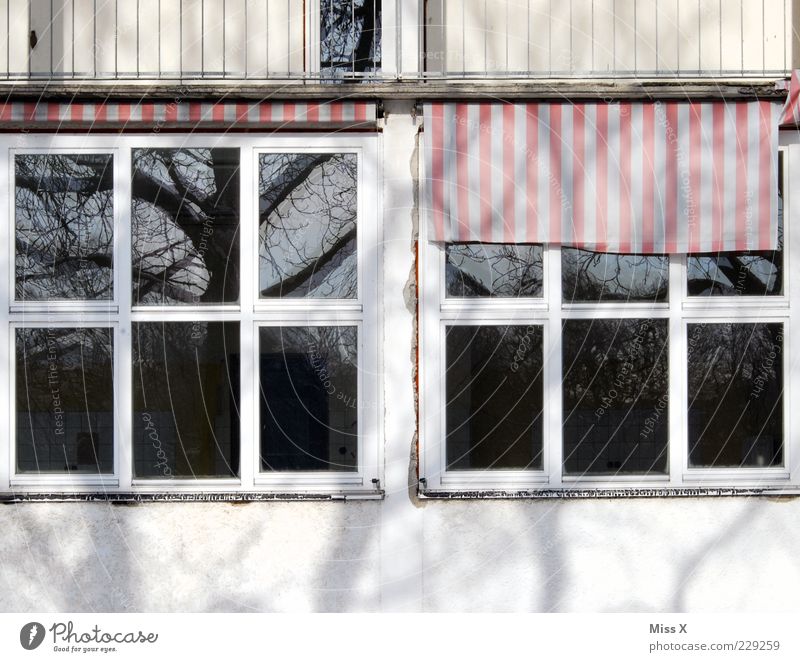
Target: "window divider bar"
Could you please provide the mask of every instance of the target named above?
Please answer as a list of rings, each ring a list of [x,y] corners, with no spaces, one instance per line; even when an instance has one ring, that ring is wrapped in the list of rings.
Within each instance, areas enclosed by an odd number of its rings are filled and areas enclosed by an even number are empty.
[[[131,224],[132,194],[131,170],[132,166],[131,150],[126,148],[115,151],[115,168],[114,175],[115,263],[114,274],[115,298],[119,302],[118,327],[115,345],[115,358],[118,362],[113,371],[114,384],[117,394],[115,401],[115,443],[114,447],[115,471],[119,479],[119,490],[131,489],[133,476],[133,398],[132,337],[132,268],[130,258],[132,254]]]
[[[682,302],[685,289],[686,269],[686,255],[672,255],[669,262],[669,283],[668,287],[669,309],[668,354],[668,440],[667,444],[669,481],[671,485],[682,485],[682,473],[687,465],[687,421],[685,412],[686,394],[686,328],[682,315]]]
[[[544,421],[546,426],[543,434],[544,450],[544,465],[549,476],[549,486],[555,488],[562,487],[563,466],[562,381],[562,323],[561,292],[562,287],[561,260],[561,247],[549,245],[546,249],[545,264],[545,288],[550,304],[551,314],[545,325],[543,363],[545,367],[544,391]]]

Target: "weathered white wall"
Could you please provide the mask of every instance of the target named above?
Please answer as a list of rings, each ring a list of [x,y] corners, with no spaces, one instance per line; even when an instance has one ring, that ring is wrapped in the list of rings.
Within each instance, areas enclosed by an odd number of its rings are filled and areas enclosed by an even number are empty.
[[[160,503],[125,506],[96,503],[28,503],[0,505],[0,611],[272,611],[404,611],[572,611],[793,610],[800,578],[800,499],[732,498],[585,499],[534,501],[420,501],[415,497],[414,324],[414,251],[417,159],[416,124],[408,104],[387,102],[383,142],[383,352],[385,500],[380,502]]]
[[[589,500],[566,502],[430,502],[418,507],[419,517],[406,531],[407,542],[395,541],[396,558],[391,568],[380,568],[388,556],[380,550],[385,505],[370,503],[153,504],[130,507],[95,504],[26,504],[0,507],[0,610],[5,611],[239,611],[302,610],[368,611],[416,608],[431,611],[729,611],[795,610],[796,588],[800,582],[800,501],[730,498],[649,500]],[[423,541],[422,575],[404,574],[417,537]],[[394,575],[395,583],[383,584],[386,574]],[[406,598],[420,595],[421,603]]]

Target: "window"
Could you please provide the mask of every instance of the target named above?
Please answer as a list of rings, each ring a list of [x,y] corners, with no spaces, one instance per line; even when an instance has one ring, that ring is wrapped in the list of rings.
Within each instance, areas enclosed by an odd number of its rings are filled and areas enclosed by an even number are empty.
[[[375,135],[259,139],[237,134],[199,136],[25,136],[3,143],[9,168],[8,195],[14,221],[8,237],[10,285],[3,328],[11,353],[7,398],[10,425],[4,473],[11,488],[124,491],[251,490],[373,494],[378,477],[377,300],[377,141]]]
[[[428,493],[468,490],[530,491],[575,488],[778,487],[793,483],[791,456],[795,450],[787,409],[789,385],[788,335],[794,310],[786,249],[792,240],[783,221],[783,150],[779,180],[779,249],[768,253],[723,253],[704,255],[628,255],[595,253],[574,248],[544,245],[421,243],[421,478]]]
[[[324,78],[337,79],[374,73],[381,71],[381,51],[382,21],[381,0],[320,0],[320,72]]]

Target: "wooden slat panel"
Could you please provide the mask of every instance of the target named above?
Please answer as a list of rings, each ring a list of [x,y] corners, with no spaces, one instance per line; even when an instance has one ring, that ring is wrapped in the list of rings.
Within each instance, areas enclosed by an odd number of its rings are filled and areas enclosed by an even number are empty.
[[[117,0],[117,20],[118,26],[117,49],[117,66],[119,74],[126,77],[136,76],[138,69],[138,41],[137,26],[138,20],[137,3],[129,0]]]
[[[679,0],[658,0],[657,5],[657,70],[672,76],[679,71],[679,46],[680,42],[679,31]]]
[[[139,57],[138,66],[140,76],[151,78],[158,75],[159,65],[159,11],[158,0],[139,0],[139,19],[140,27],[139,31],[138,48]]]
[[[764,68],[768,71],[782,70],[787,65],[784,61],[785,48],[785,23],[784,0],[764,0]],[[791,4],[788,11],[791,12]]]
[[[246,55],[248,76],[259,78],[266,77],[267,71],[267,16],[268,8],[262,0],[247,0],[246,6],[247,16]]]
[[[115,76],[116,66],[116,0],[96,0],[95,61],[95,70],[99,76]]]
[[[614,68],[614,31],[615,27],[614,6],[614,0],[594,0],[593,39],[593,67],[596,72],[611,72]]]
[[[698,0],[679,0],[679,14],[678,18],[679,32],[678,54],[680,69],[684,71],[698,71],[700,66],[700,45],[699,36],[700,32],[699,17],[699,5]]]
[[[761,0],[743,0],[742,9],[742,50],[743,70],[753,72],[762,72],[764,67],[764,18]]]
[[[426,47],[424,66],[426,72],[441,72],[444,68],[445,31],[444,24],[444,0],[429,0],[425,4],[425,25],[426,37],[425,41]],[[522,68],[527,70],[527,62]]]
[[[288,55],[289,33],[289,13],[286,0],[269,0],[267,21],[268,25],[267,46],[268,69],[271,74],[287,74],[290,70],[290,61]]]
[[[486,59],[484,66],[486,71],[503,72],[508,71],[508,55],[507,51],[508,41],[508,33],[507,14],[509,10],[509,1],[500,3],[485,3],[491,5],[487,10],[485,19]]]
[[[160,74],[168,76],[173,76],[179,74],[181,70],[182,53],[181,44],[181,27],[180,0],[160,0],[160,23],[161,27],[160,50]]]
[[[73,0],[74,18],[74,71],[76,76],[93,76],[95,59],[94,54],[94,39],[95,25],[94,0]]]
[[[36,33],[37,39],[37,45],[30,50],[30,71],[32,75],[48,75],[51,70],[51,48],[52,44],[51,23],[51,0],[30,0],[29,10],[30,14],[30,29]]]
[[[246,39],[245,0],[226,0],[225,13],[225,71],[226,75],[240,76],[245,72]]]
[[[655,2],[636,2],[636,46],[637,72],[653,73],[658,67],[657,51],[657,16]]]
[[[53,13],[52,28],[53,34],[52,65],[55,76],[68,77],[72,75],[73,63],[73,7],[72,0],[53,0]]]
[[[464,14],[464,4],[459,0],[444,0],[445,4],[445,35],[446,39],[445,44],[445,58],[447,71],[464,71],[465,67],[464,52],[464,32],[463,28]]]
[[[202,45],[203,39],[202,30],[203,26],[202,5],[202,0],[183,0],[182,31],[182,72],[186,74],[199,74],[203,68],[203,50]]]
[[[741,0],[726,0],[721,7],[721,69],[726,72],[740,72],[742,67],[742,13]]]
[[[204,0],[203,5],[203,70],[205,75],[220,76],[224,69],[224,21],[225,17],[223,0]]]
[[[568,2],[564,1],[552,2],[552,9],[549,23],[551,40],[550,47],[550,66],[554,72],[561,74],[569,73],[572,69],[572,51],[570,42],[571,36],[570,8]]]
[[[464,53],[465,65],[465,70],[471,72],[481,72],[485,71],[487,46],[485,42],[487,35],[485,30],[486,20],[484,11],[485,7],[485,0],[462,0],[464,7],[464,38],[467,46]]]
[[[282,0],[287,3],[289,16],[288,35],[288,46],[289,70],[293,73],[302,73],[305,66],[305,17],[303,11],[303,4],[289,0]]]
[[[700,0],[700,37],[699,41],[700,53],[700,70],[711,71],[719,70],[721,65],[720,38],[720,24],[721,18],[719,8],[719,0]]]
[[[576,72],[589,72],[593,70],[593,46],[592,37],[594,17],[592,3],[587,0],[571,0],[572,8],[571,12],[572,18],[572,35],[571,39],[572,49],[572,70]]]
[[[530,71],[545,72],[550,71],[550,41],[551,35],[550,31],[549,10],[550,0],[529,0],[528,4],[530,8],[528,23],[528,32],[530,36],[529,51],[529,67]]]
[[[637,60],[636,55],[635,0],[616,0],[615,29],[615,66],[617,71],[628,73],[636,71]]]

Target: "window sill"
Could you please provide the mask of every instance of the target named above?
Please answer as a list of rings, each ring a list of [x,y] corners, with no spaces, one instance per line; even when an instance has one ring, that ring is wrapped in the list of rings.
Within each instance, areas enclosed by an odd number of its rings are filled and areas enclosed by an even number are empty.
[[[224,502],[231,503],[309,501],[332,501],[341,502],[352,501],[383,500],[385,495],[384,490],[362,491],[312,492],[215,492],[211,491],[197,492],[176,491],[148,492],[37,492],[18,493],[8,492],[0,493],[0,504],[40,502],[103,502],[113,504],[129,504],[163,502]]]
[[[623,498],[721,497],[795,497],[800,496],[800,486],[775,487],[715,487],[711,486],[697,487],[686,486],[678,487],[621,487],[534,489],[507,490],[497,489],[473,490],[418,490],[418,496],[423,499],[440,500],[525,500]]]

